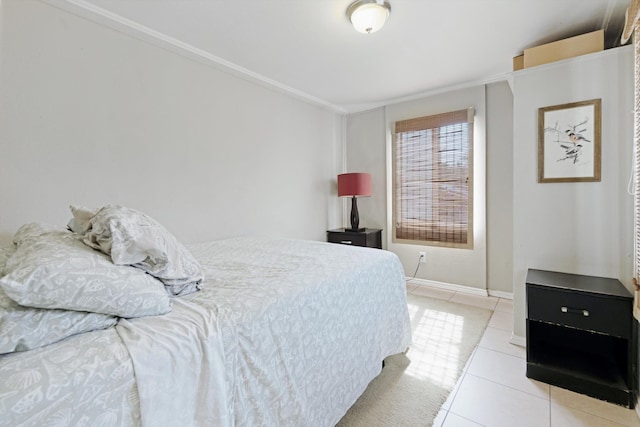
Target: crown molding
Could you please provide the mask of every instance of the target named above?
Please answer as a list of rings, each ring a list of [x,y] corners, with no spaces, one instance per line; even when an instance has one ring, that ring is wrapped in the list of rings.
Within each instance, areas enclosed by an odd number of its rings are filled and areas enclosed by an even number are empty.
[[[203,50],[104,9],[97,6],[85,0],[39,0],[42,2],[58,9],[62,10],[146,42],[171,52],[209,66],[238,78],[248,81],[303,101],[329,110],[336,113],[345,114],[346,110],[339,106],[335,105],[259,74],[212,54]]]
[[[511,73],[509,72],[482,79],[474,80],[448,86],[441,87],[426,91],[419,92],[401,97],[393,98],[376,103],[362,104],[346,109],[348,115],[355,114],[379,108],[416,100],[445,93],[476,87],[483,86],[504,81],[508,81]]]

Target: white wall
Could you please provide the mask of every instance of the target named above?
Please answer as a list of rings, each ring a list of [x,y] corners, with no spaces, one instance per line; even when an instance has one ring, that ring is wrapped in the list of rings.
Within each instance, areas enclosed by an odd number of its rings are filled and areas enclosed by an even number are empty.
[[[426,265],[421,265],[416,277],[444,283],[459,285],[486,290],[486,282],[486,141],[485,86],[477,86],[435,95],[424,98],[392,105],[386,107],[387,143],[387,190],[390,198],[392,185],[391,168],[391,135],[396,121],[403,120],[473,107],[475,111],[473,137],[473,249],[458,249],[396,243],[392,243],[392,207],[390,203],[387,210],[388,249],[398,254],[407,272],[415,271],[419,252],[425,251],[427,260]]]
[[[528,267],[619,278],[630,290],[633,273],[633,199],[626,191],[630,172],[633,130],[633,52],[630,46],[515,72],[512,79],[513,94],[505,82],[486,85],[486,119],[487,213],[486,242],[486,284],[490,293],[514,294],[514,341],[524,342],[525,330],[524,283]],[[537,184],[537,108],[594,98],[602,98],[602,181],[594,183]],[[452,90],[439,95],[347,116],[347,169],[354,165],[376,176],[389,173],[389,167],[379,150],[383,143],[389,149],[389,140],[380,136],[380,125],[384,111],[385,131],[398,119],[428,114],[434,109],[441,111],[459,104],[460,92]],[[451,253],[437,254],[438,248],[431,248],[426,266],[418,270],[417,278],[481,288],[484,282],[483,267],[474,261],[468,262]],[[388,248],[399,255],[409,277],[416,270],[417,251],[424,250],[421,246],[388,244]],[[382,211],[378,208],[366,213],[367,226],[383,222]],[[377,188],[372,197],[382,201],[388,197]],[[391,227],[387,211],[384,215],[385,232]]]
[[[493,295],[509,297],[513,291],[513,185],[512,179],[513,173],[513,97],[510,87],[506,81],[487,85],[487,229],[487,287]]]
[[[427,251],[427,263],[422,265],[416,274],[417,278],[431,281],[465,286],[483,291],[486,287],[486,272],[485,155],[485,86],[477,86],[386,106],[386,107],[347,116],[347,145],[346,156],[347,170],[360,170],[372,173],[373,187],[372,200],[362,199],[364,208],[360,210],[360,200],[358,206],[367,227],[383,228],[386,238],[386,248],[398,255],[408,276],[412,276],[416,269],[419,251]],[[391,149],[391,132],[394,121],[466,108],[475,107],[474,148],[474,166],[476,179],[474,183],[474,250],[440,248],[417,245],[398,244],[392,242],[390,201],[391,197],[391,170],[389,154]]]
[[[342,168],[343,115],[240,78],[142,40],[34,0],[4,0],[0,3],[2,20],[2,64],[0,80],[0,233],[11,234],[24,222],[39,221],[65,225],[69,217],[68,204],[99,206],[108,203],[119,203],[142,210],[159,220],[180,239],[188,242],[250,234],[264,234],[324,240],[326,229],[341,225],[342,209],[335,192],[335,178]]]
[[[525,279],[528,268],[619,278],[630,290],[633,273],[633,198],[626,193],[632,154],[633,126],[633,47],[623,47],[517,72],[513,76],[514,97],[513,204],[513,265],[515,336],[522,340],[525,335]],[[586,100],[602,98],[602,182],[537,184],[537,108]]]
[[[345,172],[367,172],[371,174],[372,184],[372,197],[358,198],[358,208],[361,226],[382,229],[383,249],[387,246],[386,238],[387,234],[386,213],[387,206],[386,149],[385,145],[386,137],[386,132],[384,114],[384,107],[368,111],[349,115],[346,126],[346,152],[347,166]],[[345,217],[343,225],[348,226],[351,203],[346,197],[345,204]]]
[[[347,116],[346,149],[347,169],[361,169],[372,173],[374,181],[372,198],[364,199],[366,212],[363,216],[360,200],[361,218],[366,217],[366,225],[383,228],[389,240],[393,237],[388,233],[390,213],[381,203],[390,199],[389,188],[382,189],[374,182],[379,176],[390,174],[387,158],[390,143],[387,133],[392,128],[394,120],[474,105],[476,109],[476,141],[483,147],[476,159],[482,174],[486,173],[486,189],[484,178],[475,182],[481,188],[476,191],[476,219],[481,225],[475,225],[476,240],[481,245],[476,247],[476,252],[409,245],[390,244],[388,248],[400,256],[407,275],[412,276],[416,270],[417,251],[429,251],[427,266],[421,265],[417,272],[416,277],[430,283],[440,282],[446,284],[466,286],[468,291],[485,292],[485,286],[492,295],[511,297],[513,275],[512,234],[513,196],[512,192],[513,100],[511,89],[506,81],[484,85],[478,85],[464,89],[443,90],[438,94],[421,97],[415,100]],[[486,191],[486,202],[483,195]]]

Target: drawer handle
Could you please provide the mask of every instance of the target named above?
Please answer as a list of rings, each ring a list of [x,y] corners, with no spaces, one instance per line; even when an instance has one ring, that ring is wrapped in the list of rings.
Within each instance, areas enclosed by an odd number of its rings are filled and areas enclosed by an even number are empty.
[[[590,314],[588,310],[580,309],[569,308],[565,306],[561,306],[561,311],[564,313],[581,314],[585,317],[588,317]]]
[[[342,240],[341,243],[343,244],[347,244],[351,245],[352,243],[352,241],[348,240]]]

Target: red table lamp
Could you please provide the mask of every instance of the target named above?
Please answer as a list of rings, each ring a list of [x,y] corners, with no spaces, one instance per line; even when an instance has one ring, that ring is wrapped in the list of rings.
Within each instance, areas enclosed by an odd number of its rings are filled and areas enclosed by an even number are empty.
[[[351,222],[351,229],[345,229],[348,231],[364,231],[366,228],[359,228],[359,216],[357,206],[357,197],[367,197],[371,195],[371,176],[367,173],[347,173],[338,175],[337,179],[338,185],[338,197],[352,197],[352,206],[350,218]]]

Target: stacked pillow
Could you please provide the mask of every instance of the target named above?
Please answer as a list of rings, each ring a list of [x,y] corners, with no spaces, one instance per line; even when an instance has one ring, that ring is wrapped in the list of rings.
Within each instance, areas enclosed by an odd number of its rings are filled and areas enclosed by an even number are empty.
[[[72,207],[74,227],[81,231],[85,230],[82,238],[85,244],[110,256],[114,264],[135,266],[163,282],[167,291],[173,296],[182,296],[199,290],[203,279],[203,272],[199,263],[176,238],[154,219],[136,210],[116,205],[107,205],[99,210],[87,220],[88,215],[91,211],[84,208]]]
[[[39,309],[21,306],[6,295],[5,291],[0,287],[0,354],[33,349],[58,341],[71,335],[106,328],[115,324],[118,318],[114,316],[96,313],[51,309]],[[17,251],[14,244],[6,245],[2,244],[0,248],[0,278],[4,276],[4,272],[7,261]],[[34,231],[34,227],[29,227]]]
[[[5,259],[0,284],[0,354],[31,349],[55,342],[74,334],[105,328],[117,323],[117,317],[136,317],[165,314],[171,310],[171,301],[160,282],[136,268],[116,266],[103,254],[88,247],[71,232],[63,230],[57,230],[37,224],[27,224],[19,229],[14,238],[15,250]]]
[[[21,306],[6,295],[4,291],[0,288],[0,354],[22,351],[38,348],[56,342],[72,335],[106,328],[115,325],[118,319],[114,316],[96,313],[53,309],[39,309]]]
[[[20,229],[16,235],[17,250],[7,261],[5,268],[6,274],[0,280],[0,286],[11,299],[23,306],[50,309],[62,309],[98,313],[128,318],[164,314],[170,311],[171,303],[162,283],[140,270],[129,266],[115,266],[107,256],[86,246],[77,236],[68,231],[51,231],[38,233],[37,228],[28,224],[29,233],[25,233],[25,229]]]
[[[0,354],[37,348],[57,341],[74,334],[105,328],[114,325],[119,317],[129,318],[165,314],[171,310],[171,296],[185,295],[200,289],[203,278],[201,266],[186,249],[161,225],[143,213],[125,207],[109,205],[97,210],[71,206],[72,218],[67,231],[36,223],[23,225],[15,234],[13,247],[0,247]]]

